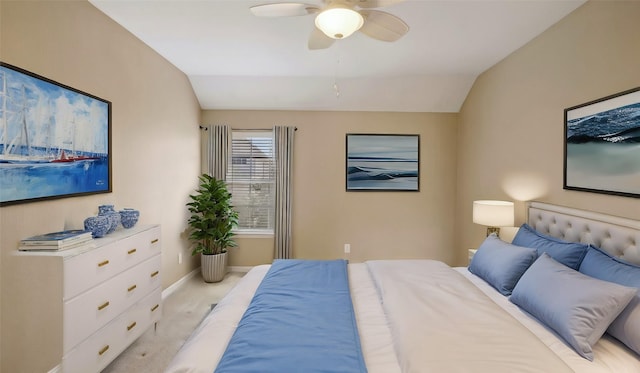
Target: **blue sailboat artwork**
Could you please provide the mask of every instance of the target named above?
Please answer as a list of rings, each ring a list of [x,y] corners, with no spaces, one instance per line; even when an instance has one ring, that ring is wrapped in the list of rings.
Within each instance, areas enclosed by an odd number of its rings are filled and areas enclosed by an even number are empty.
[[[1,63],[0,71],[0,205],[96,193],[104,193],[111,191],[110,172],[110,152],[109,135],[111,103],[99,98],[63,85],[13,66]]]

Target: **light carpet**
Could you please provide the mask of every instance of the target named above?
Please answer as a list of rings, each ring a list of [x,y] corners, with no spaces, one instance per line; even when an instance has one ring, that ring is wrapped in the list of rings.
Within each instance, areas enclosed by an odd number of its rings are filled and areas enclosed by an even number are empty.
[[[225,295],[231,290],[244,274],[240,272],[230,272],[220,283],[205,283],[199,273],[188,280],[164,300],[162,317],[156,328],[152,327],[131,345],[124,352],[102,371],[102,373],[162,373],[195,328],[211,309],[212,304],[216,304]]]

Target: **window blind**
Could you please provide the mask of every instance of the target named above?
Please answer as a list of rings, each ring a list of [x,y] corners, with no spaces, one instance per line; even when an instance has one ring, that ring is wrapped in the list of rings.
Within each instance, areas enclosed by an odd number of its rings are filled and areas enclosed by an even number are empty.
[[[275,184],[275,165],[273,149],[273,136],[272,131],[249,131],[233,130],[232,135],[231,157],[229,159],[227,175],[227,184],[232,196],[232,203],[239,215],[238,231],[273,232]]]

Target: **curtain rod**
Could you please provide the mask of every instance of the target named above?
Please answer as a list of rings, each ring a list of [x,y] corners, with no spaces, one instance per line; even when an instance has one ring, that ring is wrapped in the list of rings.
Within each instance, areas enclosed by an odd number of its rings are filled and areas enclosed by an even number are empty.
[[[241,131],[264,131],[267,129],[245,129],[231,128],[232,130]],[[203,130],[207,131],[208,129],[207,127],[199,125],[201,126],[198,127],[202,130]],[[299,129],[296,127],[294,127],[294,131],[296,131]]]

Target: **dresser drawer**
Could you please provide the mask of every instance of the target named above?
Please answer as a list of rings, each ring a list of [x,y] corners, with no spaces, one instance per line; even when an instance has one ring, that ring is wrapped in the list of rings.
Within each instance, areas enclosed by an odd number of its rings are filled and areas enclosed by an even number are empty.
[[[69,299],[133,266],[155,255],[160,253],[160,228],[156,226],[131,236],[119,239],[105,238],[95,240],[97,248],[89,252],[71,257],[64,260],[64,282],[63,295],[64,299]]]
[[[155,323],[160,321],[162,314],[162,290],[160,286],[148,296],[137,305],[143,309],[143,314],[150,319],[150,323]]]
[[[140,233],[125,240],[120,241],[117,248],[115,248],[123,259],[124,266],[123,269],[125,270],[153,256],[160,254],[160,237],[159,228],[157,227]]]
[[[157,254],[160,254],[161,250],[161,245],[160,241],[161,235],[161,231],[159,226],[155,226],[150,229],[145,231],[138,235],[146,243],[143,245],[141,245],[142,255],[145,257],[150,257]]]
[[[98,372],[103,369],[132,342],[141,335],[154,322],[159,320],[161,309],[160,303],[161,297],[161,287],[157,287],[148,295],[117,318],[106,325],[64,356],[62,364],[64,373],[79,373]]]
[[[63,309],[63,351],[66,352],[140,300],[160,285],[161,255],[157,255],[127,270],[70,300],[64,302]]]

